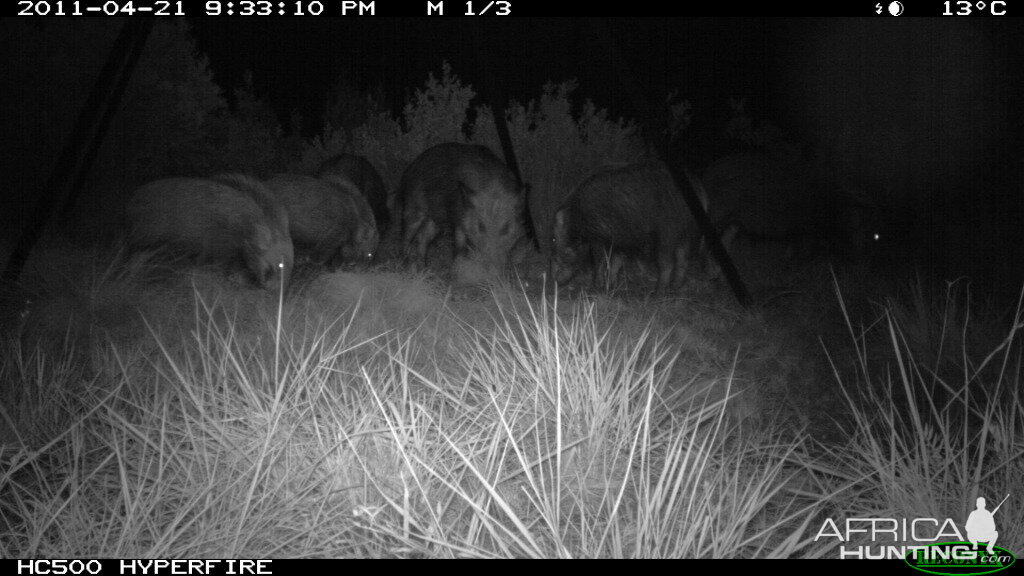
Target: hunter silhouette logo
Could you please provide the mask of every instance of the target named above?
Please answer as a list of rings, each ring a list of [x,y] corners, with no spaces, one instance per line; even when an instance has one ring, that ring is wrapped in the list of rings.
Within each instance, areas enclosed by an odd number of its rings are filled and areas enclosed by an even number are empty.
[[[1007,550],[996,546],[999,534],[996,528],[995,515],[1009,497],[1009,493],[993,510],[989,511],[985,497],[977,497],[976,508],[969,514],[965,526],[968,541],[936,543],[914,548],[908,551],[905,560],[910,566],[923,572],[942,575],[970,575],[987,574],[1005,570],[1014,564],[1016,560],[1015,556]],[[979,545],[985,544],[983,551],[979,551]]]
[[[970,513],[966,523],[966,529],[968,540],[972,542],[974,551],[977,550],[979,542],[987,542],[987,550],[990,555],[994,554],[994,546],[998,536],[998,532],[995,526],[994,515],[1010,495],[1007,495],[991,513],[986,508],[986,501],[984,497],[978,497],[976,503],[976,509]]]

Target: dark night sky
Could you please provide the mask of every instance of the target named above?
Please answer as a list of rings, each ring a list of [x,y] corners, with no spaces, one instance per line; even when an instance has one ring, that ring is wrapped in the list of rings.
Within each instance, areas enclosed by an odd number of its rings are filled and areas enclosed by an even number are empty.
[[[589,26],[579,18],[517,18],[483,22],[463,18],[297,19],[247,21],[201,18],[193,22],[200,48],[209,54],[221,80],[237,84],[244,69],[252,69],[258,90],[265,90],[279,109],[298,108],[307,115],[318,116],[321,103],[338,74],[353,76],[364,88],[382,84],[393,106],[401,103],[406,90],[422,87],[428,72],[439,73],[442,61],[448,61],[461,79],[479,89],[482,84],[469,25],[481,25],[498,81],[511,97],[522,101],[537,97],[544,82],[580,79],[579,93],[618,114],[632,115],[633,110],[609,68]],[[705,19],[695,23],[651,18],[606,20],[627,56],[640,84],[651,91],[650,97],[659,102],[671,87],[679,87],[684,95],[751,95],[759,93],[765,84],[766,26],[761,19]]]
[[[752,115],[767,118],[801,142],[824,146],[844,171],[871,175],[875,187],[900,188],[905,195],[952,177],[948,172],[1021,158],[1021,117],[1024,22],[1020,19],[841,18],[837,19],[737,18],[618,18],[603,19],[642,90],[653,103],[661,103],[672,88],[695,105],[695,120],[728,112],[728,97],[748,97]],[[470,26],[481,26],[497,82],[510,97],[523,101],[539,96],[543,83],[578,78],[577,102],[589,98],[616,117],[637,115],[589,24],[583,19],[554,18],[466,19],[394,18],[256,19],[199,18],[193,21],[199,47],[208,54],[222,84],[238,84],[244,69],[252,70],[257,93],[269,98],[284,119],[292,108],[304,113],[307,135],[318,133],[322,107],[338,74],[353,78],[363,89],[382,85],[392,108],[398,111],[408,90],[422,87],[429,72],[439,74],[443,60],[480,94],[483,85]]]
[[[875,172],[895,169],[895,164],[915,163],[918,173],[899,177],[919,181],[935,174],[936,166],[982,161],[1003,154],[1020,155],[1022,85],[1024,22],[1020,19],[955,20],[951,19],[617,18],[603,20],[648,99],[659,104],[673,88],[695,105],[697,118],[728,111],[728,97],[748,97],[751,114],[769,119],[803,142],[824,143],[846,163],[846,171]],[[422,87],[428,73],[438,74],[445,59],[461,79],[481,92],[483,82],[469,26],[481,26],[497,82],[510,97],[523,101],[538,97],[545,82],[578,79],[577,101],[589,98],[616,117],[637,115],[590,26],[582,19],[554,18],[466,19],[393,18],[257,19],[200,18],[193,21],[200,49],[208,54],[219,81],[228,86],[238,84],[245,69],[252,70],[257,93],[269,98],[283,119],[295,108],[306,118],[305,133],[318,133],[322,106],[339,74],[352,79],[362,90],[382,85],[393,110],[399,110],[407,91]]]
[[[728,113],[728,97],[748,97],[748,112],[782,127],[798,144],[822,150],[843,172],[865,175],[869,185],[912,197],[968,172],[1020,160],[1024,61],[1024,19],[900,18],[880,17],[817,19],[767,18],[607,18],[602,20],[647,99],[658,105],[674,88],[694,105],[694,123]],[[623,89],[590,22],[580,18],[193,18],[192,22],[199,49],[208,55],[218,83],[227,88],[238,86],[245,70],[251,70],[257,95],[268,99],[284,121],[296,109],[305,117],[304,136],[319,134],[323,108],[340,76],[359,91],[382,88],[392,110],[398,112],[408,92],[422,87],[429,73],[439,74],[444,60],[460,78],[481,93],[484,85],[472,27],[479,27],[497,85],[520,103],[538,97],[545,82],[577,79],[576,103],[589,99],[615,117],[637,117],[637,111]],[[62,79],[35,76],[23,70],[23,77],[53,85],[51,90],[24,90],[38,100],[60,92]],[[14,103],[23,86],[13,85]]]

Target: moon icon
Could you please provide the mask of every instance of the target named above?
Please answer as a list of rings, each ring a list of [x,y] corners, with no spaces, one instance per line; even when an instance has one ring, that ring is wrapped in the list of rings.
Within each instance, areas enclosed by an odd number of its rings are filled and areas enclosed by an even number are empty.
[[[893,0],[888,6],[889,13],[893,16],[899,16],[904,12],[904,7],[902,3],[897,0]]]

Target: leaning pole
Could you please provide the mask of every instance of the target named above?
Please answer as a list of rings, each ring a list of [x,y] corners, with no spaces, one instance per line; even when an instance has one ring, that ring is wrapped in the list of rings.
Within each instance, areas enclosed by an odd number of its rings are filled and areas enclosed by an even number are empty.
[[[657,120],[658,116],[654,107],[636,82],[632,72],[604,22],[597,18],[586,18],[591,30],[604,50],[611,66],[618,77],[620,83],[641,116],[640,123],[644,137],[666,165],[709,246],[712,255],[719,264],[728,283],[738,301],[745,307],[751,306],[752,299],[731,258],[725,249],[695,190],[700,184],[675,150],[677,143],[667,136]]]
[[[60,206],[63,214],[69,210],[93,161],[134,69],[154,22],[154,17],[128,19],[115,41],[40,196],[9,258],[0,280],[6,282],[17,282],[32,250],[45,231],[55,207]]]

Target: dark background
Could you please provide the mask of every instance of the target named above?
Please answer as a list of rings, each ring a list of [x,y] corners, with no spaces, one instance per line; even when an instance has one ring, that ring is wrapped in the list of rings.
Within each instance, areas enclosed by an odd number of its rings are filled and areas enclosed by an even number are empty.
[[[439,73],[442,61],[447,61],[463,80],[479,88],[482,82],[471,27],[482,28],[494,74],[509,96],[523,102],[536,97],[545,82],[579,78],[581,93],[620,116],[636,115],[587,22],[581,18],[518,18],[496,19],[445,18],[354,18],[318,19],[281,18],[243,21],[220,18],[191,19],[199,47],[208,54],[219,81],[228,86],[240,83],[243,71],[252,69],[256,86],[272,100],[284,118],[291,109],[298,109],[308,121],[303,129],[315,132],[320,107],[338,76],[366,91],[381,87],[394,111],[399,111],[407,92],[422,86],[428,72]],[[616,18],[603,20],[625,52],[636,78],[654,100],[661,101],[671,88],[680,88],[685,95],[761,95],[767,86],[773,31],[764,19],[708,19]]]
[[[602,20],[643,92],[653,103],[662,103],[672,89],[693,104],[694,127],[716,127],[729,116],[729,98],[746,97],[750,114],[778,127],[810,156],[830,163],[886,204],[895,243],[891,261],[921,265],[942,279],[964,274],[987,279],[988,284],[1019,287],[1024,261],[1021,142],[1024,53],[1024,22],[1011,18],[872,18],[816,19],[770,18],[611,18]],[[375,94],[383,107],[398,114],[409,92],[422,86],[429,72],[438,75],[445,60],[462,81],[479,89],[484,83],[470,26],[479,26],[498,87],[520,103],[538,97],[545,82],[578,79],[577,104],[588,98],[617,118],[637,115],[588,22],[581,18],[195,18],[190,20],[199,50],[207,54],[218,84],[229,90],[242,84],[244,71],[250,71],[256,95],[268,100],[286,128],[296,110],[303,120],[297,130],[307,138],[322,132],[323,107],[339,84],[352,92]],[[10,172],[6,197],[29,194]],[[59,83],[41,73],[39,83]],[[690,149],[696,159],[706,150]]]
[[[616,18],[603,20],[648,99],[660,104],[672,89],[693,103],[696,122],[724,115],[730,97],[747,97],[750,113],[782,127],[794,138],[862,174],[873,185],[906,196],[980,166],[1004,164],[1020,158],[1022,78],[1024,26],[1019,19],[921,19],[881,17],[860,19],[722,18]],[[636,117],[637,113],[618,80],[589,24],[581,18],[520,18],[477,20],[464,18],[254,19],[199,18],[192,20],[199,47],[208,54],[219,83],[229,87],[240,83],[243,71],[251,69],[256,90],[272,102],[283,121],[295,109],[304,117],[302,130],[307,136],[320,132],[320,111],[337,79],[364,92],[377,89],[396,113],[410,90],[421,87],[428,71],[438,74],[443,60],[465,81],[479,89],[483,80],[469,27],[481,26],[495,77],[507,95],[522,102],[537,97],[544,82],[577,78],[579,94],[610,110],[613,116]]]
[[[648,99],[660,104],[671,89],[694,105],[694,127],[715,130],[729,113],[728,98],[745,96],[750,114],[778,126],[814,157],[827,160],[883,201],[890,216],[888,236],[895,240],[889,259],[898,265],[914,262],[942,279],[967,274],[998,288],[1020,287],[1024,240],[1020,233],[1024,171],[1021,148],[1024,26],[1020,19],[878,18],[815,19],[773,18],[616,18],[603,20]],[[283,19],[245,22],[201,18],[194,21],[199,46],[208,53],[219,80],[228,86],[238,82],[243,70],[252,70],[256,89],[268,95],[282,117],[294,108],[303,113],[307,135],[318,132],[318,108],[339,75],[362,90],[379,89],[397,112],[409,90],[422,85],[426,71],[438,71],[443,60],[465,81],[479,88],[483,81],[469,26],[482,26],[495,77],[509,96],[522,102],[536,97],[543,82],[577,78],[580,96],[589,98],[615,116],[637,117],[637,111],[611,69],[591,26],[581,18],[516,18],[491,20],[402,18],[317,21]]]

